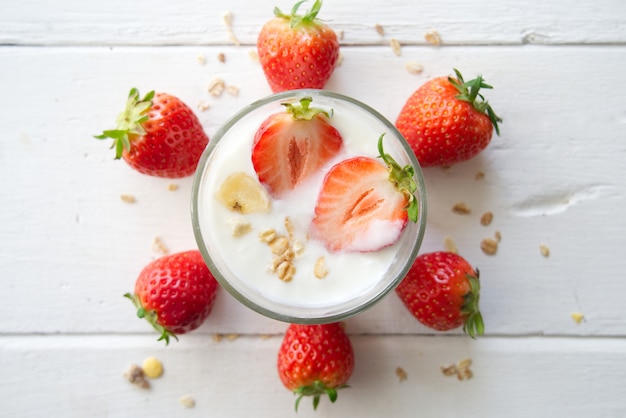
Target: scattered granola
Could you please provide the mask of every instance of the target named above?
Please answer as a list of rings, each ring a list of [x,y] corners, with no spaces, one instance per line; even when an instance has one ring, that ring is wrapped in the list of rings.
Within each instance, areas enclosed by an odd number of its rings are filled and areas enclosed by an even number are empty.
[[[150,383],[146,379],[142,368],[135,364],[131,364],[130,368],[126,371],[123,375],[129,382],[141,388],[146,389],[150,388]]]
[[[194,398],[190,395],[184,395],[180,397],[179,398],[179,403],[185,407],[186,408],[192,408],[195,406],[195,402]]]
[[[440,366],[441,373],[445,376],[452,376],[457,374],[458,370],[456,366],[456,364],[450,364],[448,365]]]
[[[458,380],[468,380],[473,377],[473,373],[470,368],[472,361],[469,357],[461,360],[455,364],[451,364],[445,365],[440,367],[441,371],[444,376],[455,376],[456,374]]]
[[[156,251],[163,255],[165,255],[169,253],[169,249],[165,246],[163,242],[159,236],[156,236],[153,241],[152,248]]]
[[[577,323],[575,324],[580,324],[584,319],[585,318],[583,313],[579,312],[574,312],[569,316]]]
[[[321,279],[327,276],[328,272],[326,268],[325,262],[325,258],[323,256],[318,258],[314,266],[314,274],[316,278]]]
[[[122,194],[120,197],[123,202],[131,204],[136,202],[136,200],[135,196],[128,194]]]
[[[226,57],[224,53],[223,52],[219,52],[221,53],[218,53],[217,58],[219,62],[224,63],[226,61]]]
[[[543,244],[542,243],[539,247],[540,253],[543,257],[547,257],[546,258],[550,256],[550,248]]]
[[[498,247],[498,241],[495,240],[490,238],[486,238],[481,241],[480,247],[483,252],[488,255],[495,255],[497,251]]]
[[[414,74],[419,74],[423,72],[423,66],[415,61],[410,61],[405,64],[406,69],[409,73]]]
[[[400,367],[397,367],[395,371],[395,373],[399,380],[401,382],[407,379],[408,377],[408,375],[405,370]]]
[[[215,78],[209,83],[208,87],[208,91],[212,96],[217,97],[221,96],[225,89],[225,85],[224,81],[220,78]]]
[[[223,20],[226,26],[227,31],[229,38],[236,46],[240,46],[242,44],[241,43],[234,34],[232,27],[233,17],[232,13],[230,11],[226,11],[223,16]]]
[[[490,225],[493,219],[493,213],[489,211],[486,211],[481,217],[480,222],[483,226],[487,226]]]
[[[444,249],[449,252],[451,252],[457,254],[458,250],[456,245],[452,238],[448,236],[447,235],[444,239]]]
[[[499,243],[501,241],[502,237],[501,233],[498,229],[497,232],[496,230],[494,234],[495,240]]]
[[[258,52],[255,50],[249,50],[248,54],[250,58],[251,59],[256,62],[259,62]]]
[[[384,35],[384,30],[383,26],[377,23],[374,26],[374,28],[379,35],[382,36]]]
[[[168,191],[175,191],[179,189],[179,185],[175,183],[168,183],[167,187]]]
[[[221,342],[223,339],[223,335],[219,333],[217,333],[213,335],[212,339],[216,342]]]
[[[226,88],[226,92],[230,95],[236,97],[239,95],[239,88],[235,86],[231,85],[228,85]]]
[[[458,202],[460,203],[456,203],[452,208],[452,211],[457,214],[466,215],[471,213],[471,209],[463,202]]]
[[[197,104],[198,111],[199,110],[204,112],[210,108],[210,104],[204,101],[199,101]]]
[[[475,180],[480,180],[484,179],[485,175],[485,173],[481,171],[478,171],[475,175]]]
[[[393,52],[396,56],[400,56],[401,54],[401,45],[399,40],[395,38],[393,38],[389,40],[390,46]]]
[[[437,46],[441,45],[441,38],[440,34],[436,31],[429,31],[425,33],[424,37],[427,42],[433,45]]]
[[[144,360],[142,367],[145,376],[151,379],[155,379],[161,377],[163,373],[163,366],[160,360],[155,357],[149,357]]]
[[[233,341],[239,338],[240,336],[240,334],[235,333],[231,333],[229,334],[228,334],[224,337],[229,341]]]
[[[205,65],[206,63],[206,58],[203,54],[199,54],[196,58],[197,62],[201,65]]]

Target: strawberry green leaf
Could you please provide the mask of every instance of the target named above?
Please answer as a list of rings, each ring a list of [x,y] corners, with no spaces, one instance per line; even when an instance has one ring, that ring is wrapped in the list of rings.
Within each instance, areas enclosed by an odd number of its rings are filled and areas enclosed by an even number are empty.
[[[464,297],[464,303],[462,307],[462,313],[467,316],[463,328],[464,332],[474,339],[475,339],[477,335],[484,335],[484,322],[481,314],[479,308],[480,284],[479,279],[479,273],[477,269],[475,277],[469,274],[467,276],[470,286],[470,290]]]
[[[149,119],[148,113],[152,105],[152,100],[156,92],[151,91],[141,98],[137,89],[132,87],[127,100],[125,110],[118,115],[116,123],[116,129],[112,130],[105,130],[102,134],[94,136],[97,139],[112,139],[113,143],[111,147],[116,149],[115,159],[119,159],[122,157],[124,150],[129,151],[131,147],[131,142],[134,137],[146,135],[146,131],[143,127],[143,123]]]
[[[291,114],[294,120],[303,121],[303,120],[307,121],[311,120],[318,114],[324,114],[327,118],[331,118],[333,114],[332,108],[330,112],[320,108],[310,107],[310,103],[312,102],[312,97],[307,96],[299,100],[299,104],[294,104],[286,102],[281,104],[286,108],[287,112]]]
[[[300,6],[308,0],[302,0],[295,3],[291,10],[290,14],[285,14],[277,7],[274,8],[274,15],[277,17],[289,20],[291,28],[295,28],[301,25],[318,25],[317,16],[321,8],[322,4],[322,0],[316,0],[312,6],[311,10],[307,11],[304,15],[300,15],[297,13]]]
[[[128,298],[133,304],[137,310],[136,313],[138,318],[144,319],[148,321],[152,326],[160,335],[157,341],[165,340],[166,345],[169,345],[170,337],[172,337],[178,340],[178,337],[172,332],[168,330],[164,327],[158,322],[158,316],[155,310],[146,310],[141,303],[139,297],[135,294],[125,293],[124,297]]]
[[[398,190],[406,195],[408,199],[406,206],[404,208],[407,212],[408,218],[413,222],[417,222],[419,213],[419,205],[415,193],[417,190],[417,185],[414,179],[414,167],[409,164],[402,167],[388,154],[385,153],[383,149],[383,138],[385,134],[383,134],[379,137],[378,144],[379,158],[382,158],[389,170],[389,179],[395,186]]]
[[[456,79],[449,76],[448,81],[460,92],[456,97],[457,99],[471,103],[474,108],[479,112],[484,114],[486,113],[495,129],[497,135],[500,135],[499,124],[502,120],[494,111],[491,106],[480,93],[480,89],[494,89],[491,85],[485,83],[481,75],[478,75],[475,79],[465,82],[462,75],[459,70],[454,69]]]
[[[334,387],[327,387],[325,383],[320,380],[316,380],[310,385],[300,387],[293,391],[297,398],[295,404],[295,410],[298,411],[299,404],[302,398],[306,396],[313,396],[313,407],[316,411],[320,401],[321,395],[326,394],[331,402],[334,403],[337,399],[338,395],[337,391],[341,389],[349,387],[348,385],[344,384]]]

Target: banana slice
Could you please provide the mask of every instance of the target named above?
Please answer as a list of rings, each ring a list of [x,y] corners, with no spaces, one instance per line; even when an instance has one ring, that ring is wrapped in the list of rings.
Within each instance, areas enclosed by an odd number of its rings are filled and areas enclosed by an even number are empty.
[[[243,172],[236,172],[226,178],[220,187],[217,193],[217,199],[228,208],[233,211],[243,214],[254,212],[268,212],[270,209],[270,200],[269,196],[261,184],[255,179]]]

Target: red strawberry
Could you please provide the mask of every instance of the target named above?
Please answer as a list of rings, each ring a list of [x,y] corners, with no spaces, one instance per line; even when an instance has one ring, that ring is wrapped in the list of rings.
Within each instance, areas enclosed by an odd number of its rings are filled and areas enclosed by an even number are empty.
[[[341,150],[343,143],[341,135],[329,122],[330,114],[321,109],[308,107],[312,100],[309,96],[301,99],[299,105],[293,105],[289,103],[283,103],[287,110],[286,112],[273,114],[264,121],[256,133],[253,144],[252,157],[252,162],[260,182],[264,184],[274,197],[278,197],[295,187],[320,169]]]
[[[499,136],[498,123],[502,121],[479,92],[480,89],[491,89],[480,76],[465,83],[460,72],[455,69],[456,79],[449,77],[441,77],[430,80],[413,93],[406,102],[397,119],[396,126],[406,139],[413,149],[421,166],[446,166],[470,159],[487,147],[491,140],[493,128]]]
[[[140,99],[139,92],[134,88],[130,91],[125,110],[118,117],[116,130],[104,130],[102,135],[95,136],[99,139],[113,139],[113,146],[116,150],[116,159],[122,158],[134,169],[144,174],[160,177],[173,178],[185,177],[194,173],[199,159],[209,140],[196,116],[190,108],[178,98],[165,93],[150,92]]]
[[[414,193],[417,187],[413,177],[413,167],[409,166],[402,168],[382,149],[382,134],[379,140],[379,152],[383,162],[373,158],[359,156],[344,160],[333,166],[325,176],[316,204],[310,232],[312,238],[322,241],[329,251],[350,251],[363,252],[374,251],[392,244],[397,240],[409,219],[415,222],[417,218],[418,205]]]
[[[298,395],[295,406],[297,412],[300,400],[305,396],[313,396],[313,408],[317,408],[321,395],[326,393],[333,403],[337,398],[337,390],[347,387],[346,383],[352,374],[354,366],[354,355],[351,343],[340,322],[322,325],[303,325],[291,324],[287,330],[278,353],[277,365],[279,376],[285,387]]]
[[[293,7],[290,15],[282,13],[278,8],[274,9],[275,18],[268,21],[261,30],[258,37],[257,46],[259,59],[268,82],[273,92],[305,88],[311,88],[322,89],[332,74],[339,55],[339,44],[335,32],[316,18],[322,4],[322,0],[316,0],[310,11],[303,16],[297,14],[297,10],[304,1],[297,2]]]
[[[201,326],[211,312],[218,288],[218,284],[206,265],[199,251],[192,250],[161,257],[145,266],[136,280],[134,296],[129,293],[123,295],[132,301],[137,309],[137,316],[146,319],[160,334],[159,340],[164,340],[168,345],[170,337],[177,338],[175,334],[185,334]]]
[[[473,338],[484,333],[484,324],[479,308],[479,298],[480,286],[478,274],[465,259],[454,253],[441,251],[418,256],[407,275],[395,290],[408,309],[422,324],[439,331],[446,331],[463,326],[464,331]]]

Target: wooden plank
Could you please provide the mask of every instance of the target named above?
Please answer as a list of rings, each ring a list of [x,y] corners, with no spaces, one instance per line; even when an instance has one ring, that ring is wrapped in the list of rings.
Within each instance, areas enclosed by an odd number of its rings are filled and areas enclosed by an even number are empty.
[[[393,121],[407,96],[424,81],[458,66],[469,76],[480,72],[497,88],[487,95],[504,122],[501,134],[480,157],[447,170],[425,169],[428,195],[428,227],[422,252],[442,249],[445,236],[453,237],[461,253],[481,270],[483,282],[482,306],[490,335],[626,335],[622,297],[624,293],[623,262],[614,254],[626,245],[626,227],[622,216],[626,184],[623,165],[626,95],[606,94],[621,83],[619,72],[605,70],[626,63],[625,47],[452,47],[448,48],[406,47],[398,58],[385,46],[346,48],[344,61],[327,87],[369,103]],[[54,333],[147,332],[146,324],[132,319],[132,308],[121,295],[130,289],[143,264],[160,255],[151,245],[157,235],[172,252],[195,247],[189,216],[190,178],[174,182],[181,187],[175,193],[166,189],[170,181],[140,175],[113,159],[107,144],[92,140],[91,135],[111,126],[130,87],[171,91],[193,106],[202,100],[211,103],[209,111],[197,113],[210,136],[240,107],[270,93],[259,67],[248,56],[249,47],[200,47],[168,48],[0,48],[0,91],[13,102],[2,116],[4,133],[0,142],[0,255],[6,291],[0,292],[0,333]],[[223,291],[212,316],[201,333],[275,333],[282,325],[247,311]],[[372,310],[350,321],[356,333],[428,333],[404,309],[393,294]],[[240,96],[212,98],[205,87],[216,76],[240,88]],[[483,255],[479,248],[480,240],[501,230],[502,240],[496,257]],[[407,60],[418,60],[426,68],[421,75],[409,74],[404,67]],[[457,201],[466,201],[473,214],[464,217],[450,212]],[[484,228],[477,220],[487,209],[495,214],[493,225]],[[578,326],[569,316],[572,311],[584,312],[586,320]],[[119,199],[125,193],[136,195],[137,203],[129,206]],[[547,244],[553,253],[546,259],[539,254],[539,244]],[[228,59],[223,65],[214,58],[223,51]],[[195,59],[201,54],[208,58],[206,66]],[[483,181],[474,180],[478,171],[486,173]]]
[[[568,3],[534,0],[522,3],[512,0],[483,2],[479,5],[459,0],[448,2],[444,8],[438,0],[425,0],[418,3],[400,1],[392,6],[381,0],[368,2],[367,7],[357,0],[326,1],[321,15],[334,29],[343,34],[342,44],[347,45],[384,45],[393,37],[412,45],[428,45],[424,37],[427,32],[435,30],[440,34],[445,45],[517,44],[623,44],[626,40],[626,3],[619,0]],[[231,45],[232,41],[223,21],[223,15],[230,7],[233,17],[233,34],[244,45],[254,45],[262,24],[272,17],[272,9],[278,5],[285,11],[289,11],[294,2],[259,1],[248,4],[227,5],[216,2],[189,0],[181,4],[158,0],[148,2],[132,2],[117,0],[87,4],[78,0],[67,0],[51,2],[25,0],[21,2],[4,2],[0,19],[0,44],[9,45]],[[385,28],[384,36],[379,35],[374,28],[377,23]]]
[[[432,416],[443,417],[468,416],[495,417],[550,417],[556,415],[618,417],[626,415],[624,374],[626,370],[626,342],[622,339],[540,338],[517,339],[489,338],[473,341],[468,338],[441,338],[389,336],[351,336],[356,362],[349,388],[341,390],[335,405],[323,398],[317,411],[313,411],[308,399],[301,403],[298,416],[307,417],[322,416],[327,417]],[[94,336],[59,337],[55,336],[4,337],[0,338],[0,365],[3,371],[0,387],[4,415],[25,417],[56,416],[132,417],[209,416],[251,416],[293,417],[294,396],[282,386],[276,372],[275,360],[281,337],[262,338],[253,336],[218,342],[201,336],[189,337],[166,348],[144,337]],[[146,390],[130,385],[122,376],[131,363],[141,364],[147,356],[155,356],[163,362],[165,371],[160,379],[151,381],[152,389]],[[455,376],[444,376],[439,368],[467,358],[471,359],[472,379],[459,381]],[[196,402],[195,408],[186,410],[179,402],[179,397],[189,394]],[[397,367],[406,372],[406,380],[401,381],[396,374]]]

